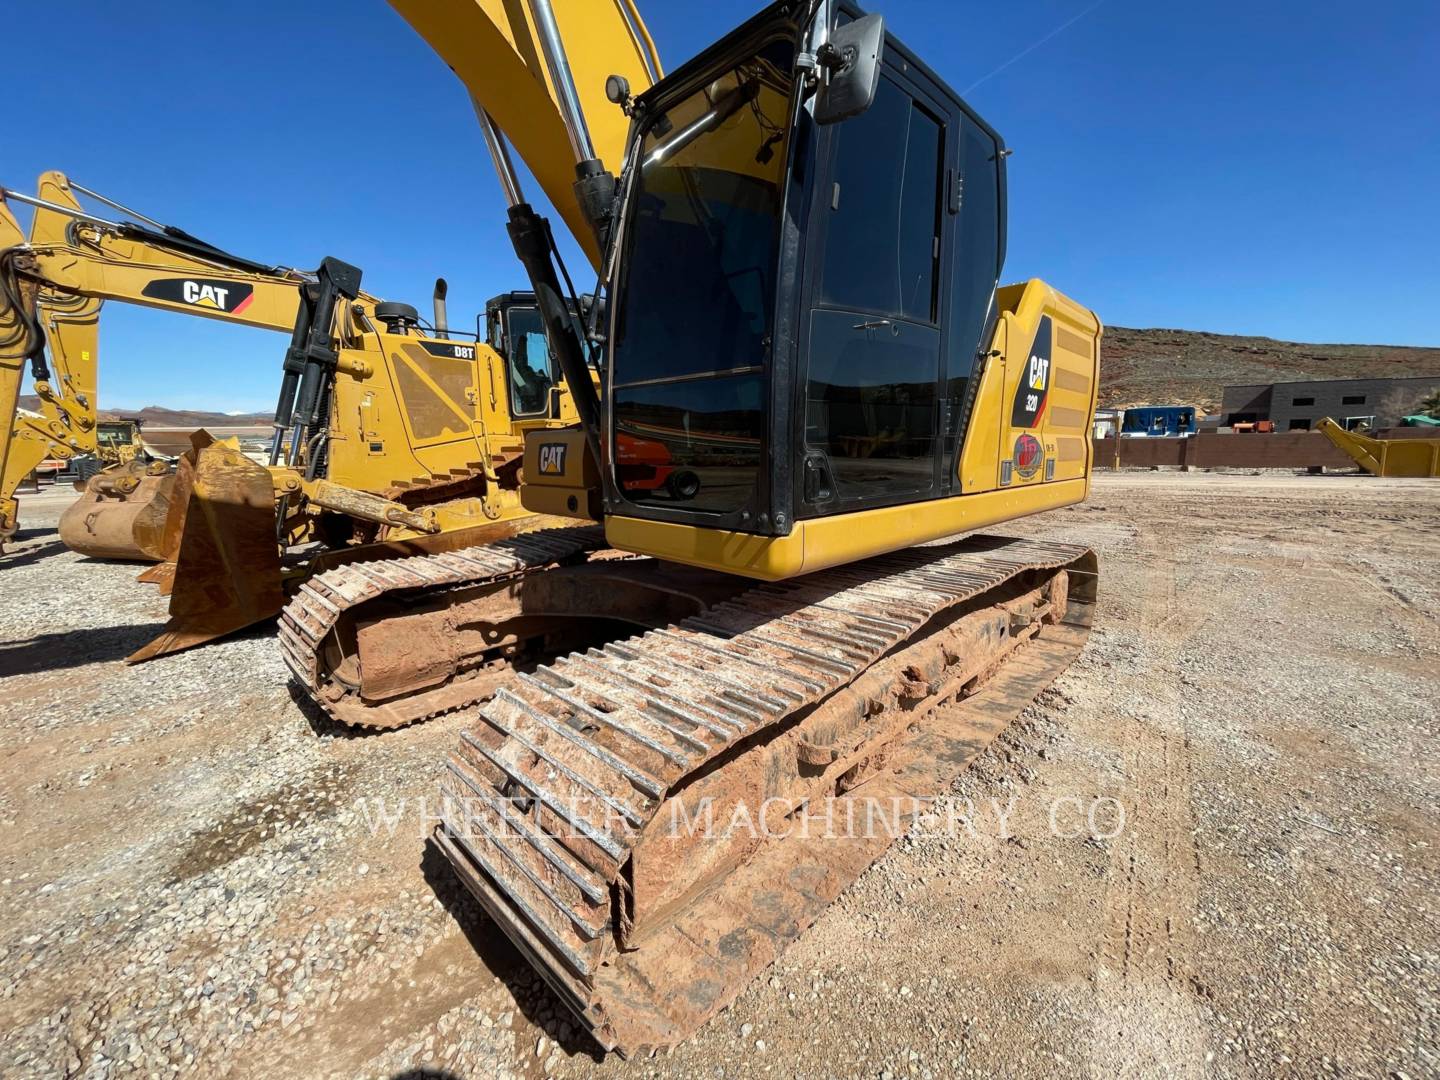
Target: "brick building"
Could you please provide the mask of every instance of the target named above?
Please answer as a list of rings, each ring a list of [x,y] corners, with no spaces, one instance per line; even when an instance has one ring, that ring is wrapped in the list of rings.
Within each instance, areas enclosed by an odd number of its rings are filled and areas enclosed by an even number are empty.
[[[1419,401],[1434,390],[1440,390],[1440,374],[1428,377],[1321,380],[1230,386],[1224,387],[1220,418],[1221,426],[1252,421],[1271,420],[1277,432],[1311,429],[1318,419],[1328,416],[1351,428],[1363,423],[1373,429],[1396,425],[1400,417],[1416,411]]]

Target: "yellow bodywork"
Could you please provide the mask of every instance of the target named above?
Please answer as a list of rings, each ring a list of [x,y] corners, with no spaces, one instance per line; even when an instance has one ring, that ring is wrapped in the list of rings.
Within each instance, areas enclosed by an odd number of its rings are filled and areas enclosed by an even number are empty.
[[[511,142],[596,269],[601,256],[594,235],[573,193],[576,163],[536,35],[530,5],[521,0],[390,0],[392,6],[455,72],[475,102],[486,110]],[[605,97],[605,80],[613,74],[625,77],[636,95],[649,88],[661,72],[658,54],[632,0],[574,0],[553,5],[559,30],[565,42],[576,88],[595,152],[609,171],[619,174],[630,119]]]
[[[1082,501],[1088,492],[1087,479],[1038,484],[1012,490],[964,495],[799,521],[789,536],[776,538],[619,516],[605,518],[606,537],[611,546],[631,552],[764,580],[779,580],[843,564]]]
[[[1428,439],[1375,439],[1346,429],[1332,418],[1326,417],[1318,422],[1317,429],[1325,434],[1335,446],[1352,458],[1363,470],[1376,476],[1426,478],[1440,477],[1440,438]]]
[[[364,294],[338,305],[331,329],[338,355],[324,443],[326,466],[319,478],[306,478],[311,446],[279,466],[265,466],[202,433],[176,473],[144,476],[143,484],[121,490],[133,477],[107,471],[94,478],[61,525],[61,539],[76,550],[99,557],[160,561],[140,578],[170,593],[172,618],[164,633],[134,656],[141,660],[202,642],[278,612],[285,598],[279,554],[282,545],[318,540],[347,546],[378,539],[393,542],[465,530],[527,516],[517,491],[525,431],[575,422],[575,410],[564,384],[556,386],[533,416],[513,411],[507,360],[486,343],[392,332],[374,316],[376,298]],[[292,270],[253,268],[176,249],[131,230],[40,207],[35,212],[28,241],[0,196],[0,241],[20,303],[0,305],[0,542],[18,528],[15,488],[44,459],[99,453],[97,398],[99,311],[112,300],[291,333],[306,277]],[[49,377],[35,380],[41,416],[19,413],[17,400],[26,371],[31,322],[44,333]],[[84,213],[65,176],[44,173],[37,197]]]
[[[972,414],[956,469],[961,495],[799,520],[789,534],[779,538],[612,514],[604,518],[607,541],[617,549],[765,580],[779,580],[839,565],[1083,501],[1088,496],[1092,463],[1089,433],[1097,399],[1101,325],[1096,315],[1037,279],[998,289],[996,330],[979,379]],[[580,473],[584,447],[579,433],[551,431],[526,438],[524,502],[532,511],[590,519],[584,492],[593,483]],[[1044,389],[1034,423],[1015,424],[1013,402],[1028,395],[1032,377]],[[1045,357],[1037,355],[1036,341],[1042,330],[1050,335]]]
[[[0,349],[0,537],[16,527],[16,487],[42,460],[97,453],[98,328],[103,301],[113,300],[283,332],[292,330],[298,307],[300,276],[292,272],[248,273],[156,246],[54,211],[36,209],[28,242],[7,208],[0,202],[0,247],[23,247],[27,278],[38,283],[29,301],[46,334],[51,380],[36,384],[41,417],[21,416],[16,407],[24,373],[22,356]],[[377,299],[364,294],[353,304],[342,302],[335,322],[341,361],[331,413],[328,480],[366,493],[400,492],[481,472],[488,480],[484,497],[450,508],[441,516],[447,527],[479,523],[522,512],[513,484],[501,486],[497,471],[520,456],[524,430],[575,421],[573,406],[562,389],[558,415],[516,420],[508,409],[506,360],[484,342],[438,341],[391,333],[367,318]],[[193,302],[154,296],[156,283],[193,278],[249,293],[242,307],[228,310],[202,294]],[[49,171],[40,177],[37,195],[46,201],[81,209],[64,175]],[[0,332],[13,325],[15,312],[0,310]]]
[[[1098,367],[1102,328],[1096,315],[1038,279],[999,288],[995,297],[999,318],[960,460],[959,478],[962,494],[1031,487],[1054,482],[1082,480],[1086,489],[1069,502],[1080,501],[1087,494],[1092,465],[1090,431],[1098,394]],[[1051,320],[1050,370],[1047,396],[1038,428],[1018,428],[1008,421],[1013,399],[1029,389],[1022,386],[1031,375],[1034,344],[1044,319]],[[1015,462],[1016,444],[1023,434],[1033,435],[1043,446],[1042,466],[1027,478]],[[1008,479],[1003,464],[1011,461]]]
[[[526,438],[523,471],[525,482],[521,493],[524,507],[532,513],[597,521],[601,519],[600,475],[588,448],[585,434],[579,426],[539,433]]]
[[[21,335],[5,332],[17,325],[19,313],[0,303],[0,407],[0,537],[12,532],[16,524],[15,490],[22,479],[45,458],[67,459],[97,452],[98,326],[103,301],[112,300],[288,333],[297,315],[300,277],[292,273],[252,274],[177,253],[49,209],[35,209],[28,240],[7,207],[0,201],[0,250],[11,248],[24,269],[25,304],[44,330],[51,379],[33,385],[40,402],[39,418],[20,415],[16,407],[25,372]],[[153,296],[155,283],[199,279],[250,294],[243,307],[227,310],[196,290],[194,301]],[[36,196],[50,203],[82,209],[64,175],[52,171],[40,175]],[[348,307],[341,316],[342,332],[358,345],[364,341]]]

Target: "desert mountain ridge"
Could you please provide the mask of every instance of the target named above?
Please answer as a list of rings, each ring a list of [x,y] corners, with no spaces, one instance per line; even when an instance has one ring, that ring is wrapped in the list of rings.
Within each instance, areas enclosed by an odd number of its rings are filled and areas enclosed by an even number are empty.
[[[1440,387],[1440,347],[1295,343],[1271,338],[1160,328],[1140,329],[1106,327],[1101,350],[1100,406],[1115,407],[1150,404],[1193,404],[1206,414],[1218,412],[1224,386],[1325,379],[1434,377]]]
[[[233,414],[225,412],[187,409],[179,410],[156,405],[150,405],[140,409],[100,409],[99,416],[101,420],[139,419],[142,427],[171,428],[229,428],[260,426],[269,427],[273,418],[273,413],[243,413]],[[20,407],[38,412],[40,401],[36,395],[22,395],[19,400]]]
[[[1163,328],[1140,329],[1106,326],[1102,345],[1100,406],[1115,407],[1148,404],[1184,404],[1197,406],[1204,414],[1218,411],[1224,386],[1319,379],[1435,376],[1440,387],[1440,347],[1295,343],[1271,338]],[[137,410],[104,410],[104,418],[140,419],[142,425],[172,428],[268,426],[273,416],[267,413],[228,414],[222,411],[179,410],[153,405]],[[28,394],[19,401],[23,408],[37,409],[39,400]]]

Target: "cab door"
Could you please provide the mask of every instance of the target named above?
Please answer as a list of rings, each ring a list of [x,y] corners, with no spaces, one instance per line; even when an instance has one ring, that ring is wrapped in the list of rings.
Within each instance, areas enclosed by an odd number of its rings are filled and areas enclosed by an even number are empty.
[[[814,195],[802,331],[804,436],[798,496],[801,517],[935,498],[941,491],[942,292],[948,109],[907,74],[905,62],[889,49],[876,100],[865,113],[821,130],[819,180]]]
[[[553,420],[551,390],[558,382],[558,366],[550,351],[538,307],[512,306],[506,310],[505,350],[509,413],[516,420]]]

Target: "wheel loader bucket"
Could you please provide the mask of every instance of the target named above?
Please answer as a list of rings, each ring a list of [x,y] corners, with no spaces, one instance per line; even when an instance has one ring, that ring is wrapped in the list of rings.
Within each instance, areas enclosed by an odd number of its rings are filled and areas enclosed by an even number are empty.
[[[161,635],[127,658],[127,662],[141,662],[213,640],[278,614],[284,604],[273,489],[269,472],[232,447],[218,443],[194,450],[188,497],[182,509],[181,531],[170,599],[170,619]]]
[[[176,474],[167,465],[134,460],[124,465],[109,468],[91,477],[78,498],[61,516],[58,529],[61,541],[70,549],[93,558],[141,561],[159,561],[165,559],[164,528],[172,500]]]

